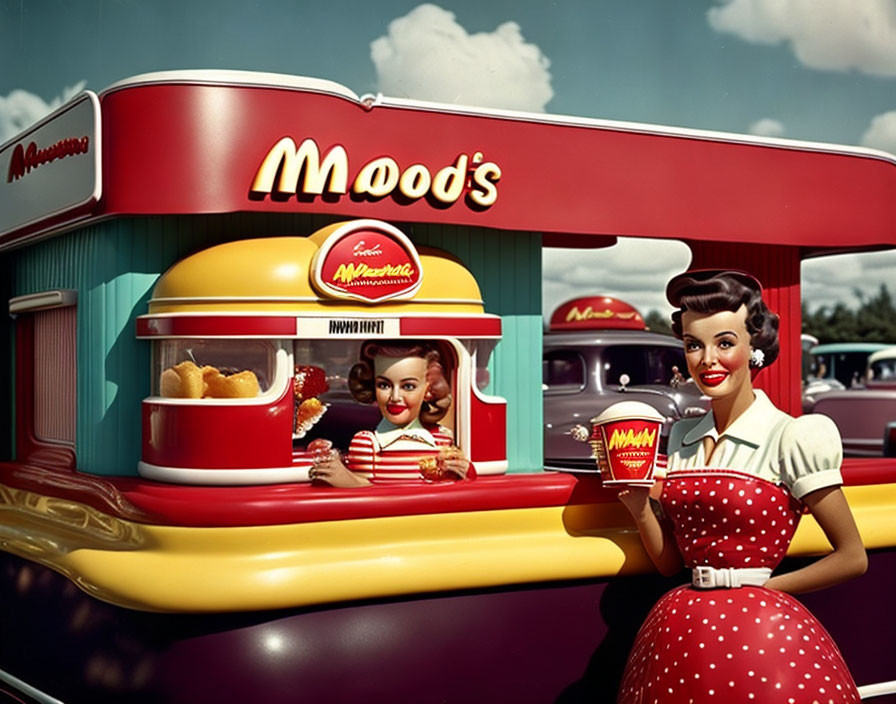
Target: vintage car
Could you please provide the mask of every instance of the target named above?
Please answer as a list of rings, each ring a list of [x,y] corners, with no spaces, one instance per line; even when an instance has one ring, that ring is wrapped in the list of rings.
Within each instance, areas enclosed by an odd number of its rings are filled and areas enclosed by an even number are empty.
[[[818,344],[818,340],[807,335],[803,335],[803,372],[802,405],[803,413],[811,413],[818,397],[830,392],[860,387],[865,377],[869,356],[886,348],[887,344],[879,343],[847,342]]]
[[[892,388],[896,389],[896,346],[892,346],[869,355],[865,384],[872,388]]]
[[[811,348],[810,353],[812,357],[812,368],[813,372],[810,380],[819,380],[830,383],[833,379],[847,388],[862,383],[867,367],[869,355],[887,348],[888,344],[880,343],[848,342],[820,344]]]
[[[575,440],[570,433],[574,426],[584,424],[613,403],[626,400],[643,401],[657,409],[665,418],[659,452],[665,452],[665,441],[672,423],[686,415],[703,414],[709,407],[694,383],[689,379],[681,342],[673,337],[648,331],[640,315],[621,301],[607,297],[572,300],[559,307],[552,316],[550,330],[543,338],[544,446],[546,467],[582,471],[595,471],[596,466],[589,446]],[[598,307],[588,301],[601,301]]]
[[[809,411],[826,415],[832,418],[838,426],[843,440],[844,452],[847,456],[868,457],[893,456],[896,451],[896,443],[893,436],[896,432],[896,346],[884,347],[870,354],[861,377],[862,381],[851,388],[831,390],[817,394],[810,405]]]

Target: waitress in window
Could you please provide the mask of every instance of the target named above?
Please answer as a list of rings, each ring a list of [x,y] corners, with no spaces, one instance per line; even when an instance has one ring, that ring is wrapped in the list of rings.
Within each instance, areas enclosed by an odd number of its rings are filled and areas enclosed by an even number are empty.
[[[350,371],[348,384],[353,397],[361,403],[376,403],[383,417],[375,430],[358,432],[353,438],[343,463],[338,452],[327,450],[316,455],[310,474],[313,481],[339,487],[350,487],[390,483],[407,483],[467,480],[476,476],[471,463],[453,443],[452,431],[439,423],[451,406],[450,387],[437,349],[428,343],[385,342],[367,342],[362,346],[360,360]]]

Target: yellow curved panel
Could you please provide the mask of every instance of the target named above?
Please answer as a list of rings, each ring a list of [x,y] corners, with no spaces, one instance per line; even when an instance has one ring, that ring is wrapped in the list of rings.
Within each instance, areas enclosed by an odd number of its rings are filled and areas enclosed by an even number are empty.
[[[350,300],[321,298],[311,285],[309,272],[313,256],[326,235],[345,223],[333,223],[309,237],[270,237],[229,242],[200,251],[178,262],[161,276],[155,287],[149,307],[150,314],[200,312],[310,312],[325,313],[330,309],[336,314],[355,312],[370,313],[375,307]],[[413,298],[406,301],[387,301],[375,306],[376,313],[483,313],[480,289],[472,274],[457,260],[446,253],[424,249],[419,252],[423,273],[421,286]]]
[[[153,292],[153,298],[238,297],[262,296],[283,297],[317,297],[311,287],[308,272],[310,261],[318,247],[306,237],[270,237],[229,242],[206,249],[187,257],[175,264],[161,276]]]
[[[582,578],[603,578],[651,570],[638,536],[620,503],[365,519],[257,527],[191,528],[140,524],[112,517],[81,504],[0,486],[0,544],[6,550],[48,566],[64,574],[89,593],[111,603],[142,610],[181,612],[212,612],[272,609],[406,594]],[[896,485],[851,488],[846,491],[868,548],[896,546],[896,526],[890,517],[896,497]],[[792,546],[791,555],[819,554],[830,549],[811,517],[805,517]]]
[[[867,549],[891,548],[896,547],[896,523],[893,519],[893,514],[896,507],[896,484],[845,487],[844,492],[855,518],[864,544]],[[803,516],[790,547],[788,556],[804,556],[824,554],[830,551],[831,547],[821,529],[811,516]]]

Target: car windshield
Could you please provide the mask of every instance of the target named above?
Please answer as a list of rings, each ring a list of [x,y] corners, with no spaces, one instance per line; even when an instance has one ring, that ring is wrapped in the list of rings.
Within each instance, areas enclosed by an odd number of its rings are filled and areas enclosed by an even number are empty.
[[[578,352],[571,350],[554,350],[546,352],[543,359],[543,384],[545,388],[554,391],[577,391],[583,389],[586,384],[586,370],[585,361]]]
[[[618,385],[623,374],[628,375],[630,385],[646,385],[651,384],[668,385],[676,375],[675,368],[686,379],[688,375],[682,348],[675,347],[640,345],[618,345],[608,347],[603,355],[602,372],[603,385],[608,386]]]
[[[815,358],[814,369],[814,377],[828,379],[835,378],[845,386],[853,386],[860,382],[865,372],[868,358],[870,354],[868,351],[852,352],[812,353]]]
[[[870,365],[870,370],[869,381],[884,381],[891,382],[896,381],[896,357],[891,358],[886,358],[877,360]]]

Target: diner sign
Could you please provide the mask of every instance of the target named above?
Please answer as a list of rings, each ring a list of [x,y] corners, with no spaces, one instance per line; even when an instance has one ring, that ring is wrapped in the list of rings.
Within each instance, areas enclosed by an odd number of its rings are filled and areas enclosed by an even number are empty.
[[[315,139],[307,138],[297,145],[291,137],[283,137],[263,156],[249,189],[255,197],[314,196],[324,195],[341,196],[351,191],[354,196],[377,199],[388,196],[399,197],[412,201],[430,197],[445,207],[462,200],[470,207],[484,209],[494,205],[498,195],[497,184],[501,176],[501,169],[495,162],[486,161],[482,152],[462,153],[450,163],[431,167],[419,162],[402,167],[392,156],[381,156],[364,162],[351,177],[348,152],[341,144],[334,144],[322,152]]]
[[[76,98],[0,148],[0,235],[49,217],[71,215],[98,201],[101,193],[100,158],[98,137],[100,116],[97,95],[87,91]]]
[[[400,230],[382,221],[365,219],[346,223],[329,235],[313,258],[311,270],[312,285],[324,296],[376,303],[386,300],[411,298],[422,284],[422,266],[414,245]]]
[[[626,329],[645,330],[646,326],[642,317],[636,309],[624,301],[609,296],[590,296],[576,299],[566,302],[555,310],[551,317],[549,329],[553,331],[599,329]]]

